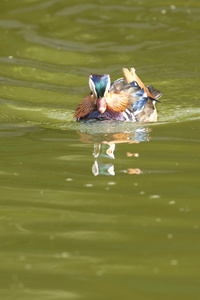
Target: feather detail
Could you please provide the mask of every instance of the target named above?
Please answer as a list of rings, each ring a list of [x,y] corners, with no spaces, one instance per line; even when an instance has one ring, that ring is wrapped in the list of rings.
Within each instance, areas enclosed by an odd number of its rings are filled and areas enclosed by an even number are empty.
[[[143,87],[145,93],[146,91],[148,95],[148,96],[153,99],[155,99],[155,98],[146,87],[139,77],[137,75],[134,68],[133,69],[132,67],[130,72],[127,68],[123,68],[123,72],[126,79],[128,83],[133,82],[131,81],[136,81],[142,90]]]
[[[91,94],[84,98],[75,110],[74,117],[78,120],[83,119],[112,120],[139,122],[153,122],[157,121],[157,112],[155,106],[156,101],[162,96],[162,93],[150,86],[145,86],[144,84],[137,75],[134,68],[129,69],[123,68],[124,78],[119,78],[110,85],[110,78],[108,74],[101,75],[103,76],[92,74],[89,78],[89,85],[91,90]],[[102,104],[103,100],[105,111],[100,110],[96,103]]]
[[[96,109],[97,109],[94,102],[95,102],[94,97],[93,99],[93,95],[90,95],[82,99],[81,103],[80,103],[76,109],[74,114],[74,118],[78,119],[82,118]]]
[[[147,88],[149,91],[153,96],[156,100],[157,100],[164,94],[154,88],[153,86],[149,85],[148,84]]]
[[[114,111],[118,112],[122,112],[126,110],[131,104],[131,102],[129,98],[129,94],[125,92],[120,92],[118,93],[109,93],[107,99],[107,108]]]
[[[123,68],[123,72],[124,76],[128,83],[131,83],[132,81],[136,81],[136,79],[133,75],[127,68]]]
[[[152,100],[148,98],[148,100],[142,111],[142,112],[137,115],[137,120],[140,122],[156,122],[157,120],[157,112],[155,106],[154,101],[152,101]]]

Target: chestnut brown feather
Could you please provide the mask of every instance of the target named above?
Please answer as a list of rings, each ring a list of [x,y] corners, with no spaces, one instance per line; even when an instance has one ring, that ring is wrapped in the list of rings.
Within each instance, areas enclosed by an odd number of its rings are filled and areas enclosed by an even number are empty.
[[[92,95],[90,95],[82,99],[81,103],[80,103],[76,109],[74,114],[74,118],[78,119],[82,118],[93,111],[97,109],[95,103],[94,104],[94,99]]]

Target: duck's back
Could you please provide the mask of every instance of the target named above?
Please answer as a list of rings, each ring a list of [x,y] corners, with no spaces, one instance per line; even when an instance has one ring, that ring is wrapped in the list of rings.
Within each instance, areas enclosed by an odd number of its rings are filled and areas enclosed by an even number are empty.
[[[129,104],[126,109],[122,111],[123,119],[127,121],[140,122],[146,122],[157,121],[157,112],[155,107],[155,103],[162,95],[162,93],[155,89],[151,85],[146,87],[147,91],[143,91],[145,89],[140,87],[136,81],[133,81],[128,83],[126,78],[121,78],[112,83],[111,87],[109,91],[114,98],[118,99],[118,101],[122,101],[123,98],[129,99]],[[148,96],[147,92],[148,90],[152,97]]]

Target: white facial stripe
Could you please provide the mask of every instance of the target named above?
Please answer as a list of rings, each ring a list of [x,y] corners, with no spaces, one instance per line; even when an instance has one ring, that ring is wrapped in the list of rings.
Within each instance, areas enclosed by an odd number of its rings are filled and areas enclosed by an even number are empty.
[[[108,82],[105,89],[104,96],[105,96],[110,88],[111,84],[110,76],[108,76]]]
[[[94,83],[90,75],[89,77],[89,86],[91,91],[92,91],[94,96],[97,97],[97,95]]]

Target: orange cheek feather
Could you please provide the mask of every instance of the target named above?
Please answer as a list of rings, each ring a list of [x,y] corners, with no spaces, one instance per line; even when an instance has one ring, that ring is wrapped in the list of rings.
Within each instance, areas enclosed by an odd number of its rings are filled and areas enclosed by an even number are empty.
[[[105,112],[107,107],[106,98],[104,97],[102,98],[97,98],[96,102],[98,111],[102,113],[104,113]]]

